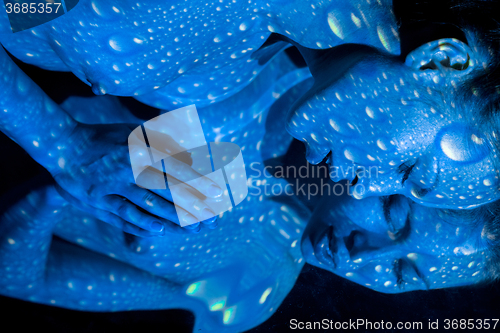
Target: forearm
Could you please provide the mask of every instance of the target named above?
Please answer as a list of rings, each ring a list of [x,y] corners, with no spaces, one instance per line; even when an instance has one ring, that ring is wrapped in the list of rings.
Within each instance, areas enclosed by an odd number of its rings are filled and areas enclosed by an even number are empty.
[[[52,237],[54,226],[63,219],[68,220],[78,218],[74,209],[66,209],[64,201],[57,193],[52,185],[32,180],[27,186],[37,189],[13,203],[7,201],[16,201],[16,197],[26,195],[22,192],[9,194],[10,200],[2,200],[3,207],[0,217],[0,291],[3,295],[44,304],[55,305],[73,309],[93,311],[114,311],[134,309],[164,309],[175,305],[176,297],[183,287],[111,258]]]
[[[10,192],[1,199],[0,212],[0,280],[1,290],[5,290],[9,294],[26,295],[43,285],[45,266],[52,236],[52,231],[57,222],[61,208],[61,204],[53,205],[48,203],[48,197],[52,190],[39,180],[32,180],[28,185],[32,188],[26,196],[26,191],[21,188],[14,192]]]
[[[186,286],[181,286],[157,276],[106,256],[85,249],[58,239],[54,239],[47,263],[46,274],[43,288],[38,289],[28,299],[43,304],[52,304],[71,309],[87,311],[155,310],[179,307],[185,307],[180,296],[184,294]]]
[[[50,171],[57,169],[64,148],[61,144],[78,123],[54,102],[25,74],[19,68],[0,46],[0,71],[3,75],[0,81],[0,130],[20,145],[38,162]]]

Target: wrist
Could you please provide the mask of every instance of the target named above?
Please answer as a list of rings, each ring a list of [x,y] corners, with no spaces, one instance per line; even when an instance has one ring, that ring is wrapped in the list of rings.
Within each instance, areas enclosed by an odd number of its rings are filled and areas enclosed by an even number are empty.
[[[63,170],[66,164],[68,153],[68,151],[73,150],[76,143],[71,139],[82,125],[82,124],[78,122],[68,115],[65,119],[61,119],[61,122],[55,126],[55,128],[45,135],[44,141],[45,149],[43,149],[41,156],[33,156],[35,160],[43,166],[54,176]]]
[[[43,103],[47,111],[48,121],[40,121],[35,130],[22,136],[20,144],[28,153],[34,159],[52,174],[60,171],[61,167],[64,163],[62,158],[70,147],[67,142],[80,124],[73,118],[61,109],[57,104],[47,97]]]

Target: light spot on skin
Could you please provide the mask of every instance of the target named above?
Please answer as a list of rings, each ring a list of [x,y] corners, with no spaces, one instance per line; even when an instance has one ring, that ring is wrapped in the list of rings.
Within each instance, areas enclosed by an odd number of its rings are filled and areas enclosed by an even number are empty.
[[[330,28],[335,35],[342,40],[344,39],[344,37],[341,24],[340,23],[336,18],[334,13],[329,13],[328,16],[328,23],[330,27]]]
[[[270,287],[268,288],[267,288],[261,296],[259,300],[259,304],[263,304],[266,300],[269,295],[272,291],[272,288]]]
[[[357,17],[353,14],[355,13],[351,13],[351,18],[355,25],[359,28],[361,28],[361,20]]]
[[[385,33],[382,27],[378,25],[377,30],[377,31],[379,39],[384,47],[388,52],[392,53],[392,48],[387,37],[386,38]]]
[[[58,160],[58,164],[61,169],[64,169],[65,165],[65,159],[62,157],[61,156]]]
[[[413,260],[413,261],[418,259],[418,255],[415,253],[410,253],[406,256],[411,260]]]
[[[344,151],[344,155],[348,160],[353,161],[354,161],[354,157],[351,152],[347,149],[345,150]]]
[[[365,110],[367,115],[371,118],[373,119],[375,118],[373,110],[369,107],[367,106]]]
[[[340,132],[340,128],[336,122],[331,119],[330,120],[329,122],[331,126],[335,131]]]
[[[384,142],[379,139],[378,141],[377,139],[377,146],[381,149],[385,151],[386,149],[387,151],[387,147]]]
[[[483,139],[478,137],[474,134],[471,135],[471,140],[475,143],[479,145],[481,145],[485,142],[484,141]]]

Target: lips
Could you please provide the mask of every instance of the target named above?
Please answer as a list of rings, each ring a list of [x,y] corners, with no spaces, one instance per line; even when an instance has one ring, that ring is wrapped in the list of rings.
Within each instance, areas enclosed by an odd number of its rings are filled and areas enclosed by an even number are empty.
[[[336,240],[333,227],[329,226],[321,235],[318,240],[314,245],[314,253],[316,258],[319,262],[331,267],[332,268],[336,268],[338,260],[337,255],[337,247]]]

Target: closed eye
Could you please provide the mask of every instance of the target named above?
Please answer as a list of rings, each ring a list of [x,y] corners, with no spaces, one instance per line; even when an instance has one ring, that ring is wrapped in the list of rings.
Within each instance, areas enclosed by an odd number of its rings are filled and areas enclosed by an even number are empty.
[[[401,174],[403,174],[401,183],[403,186],[406,180],[407,180],[416,164],[416,161],[414,164],[410,165],[408,161],[399,166],[398,168],[398,172]]]
[[[390,196],[383,196],[379,197],[380,202],[381,201],[383,213],[384,218],[389,228],[388,233],[390,238],[394,240],[405,239],[410,231],[410,215],[411,213],[409,204],[409,200],[404,197],[400,195],[392,195]]]
[[[422,284],[426,288],[428,287],[425,281],[419,272],[413,264],[404,259],[398,259],[394,261],[393,270],[396,276],[396,282],[397,286],[401,289],[405,289],[406,285],[418,285]]]

